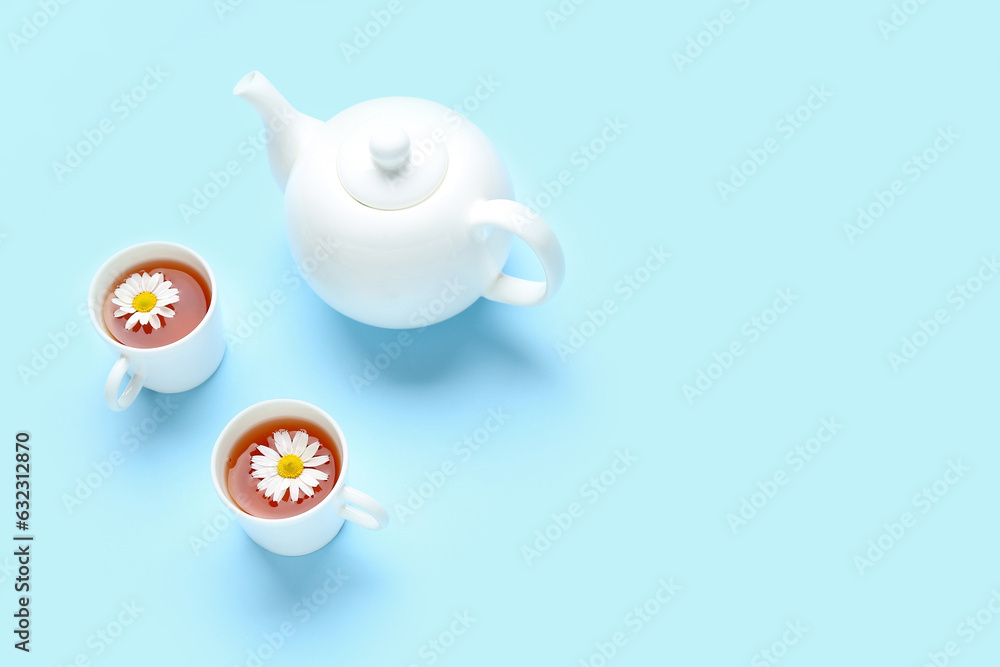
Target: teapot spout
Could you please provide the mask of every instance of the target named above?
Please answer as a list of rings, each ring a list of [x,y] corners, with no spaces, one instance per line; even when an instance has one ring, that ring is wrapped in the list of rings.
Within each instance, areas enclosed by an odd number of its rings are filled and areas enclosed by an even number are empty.
[[[233,93],[250,103],[258,113],[269,130],[267,144],[268,160],[272,174],[283,192],[293,165],[304,147],[308,143],[310,135],[324,124],[320,121],[296,111],[263,74],[257,71],[253,71],[242,78],[233,89]]]

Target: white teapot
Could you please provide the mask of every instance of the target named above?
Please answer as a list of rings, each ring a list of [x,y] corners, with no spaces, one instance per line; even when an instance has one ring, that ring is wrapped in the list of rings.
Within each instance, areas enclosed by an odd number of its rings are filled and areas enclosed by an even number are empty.
[[[233,92],[253,105],[269,128],[267,148],[271,172],[285,194],[286,223],[291,251],[308,284],[324,301],[343,314],[366,324],[388,328],[415,328],[439,322],[456,315],[481,297],[513,305],[538,305],[549,299],[562,283],[565,265],[561,247],[548,224],[530,209],[514,201],[511,181],[495,147],[480,129],[455,111],[428,100],[400,97],[374,99],[346,109],[325,123],[296,111],[261,73],[253,71],[238,82]],[[545,282],[524,280],[503,273],[513,234],[521,238],[537,255],[544,270]]]

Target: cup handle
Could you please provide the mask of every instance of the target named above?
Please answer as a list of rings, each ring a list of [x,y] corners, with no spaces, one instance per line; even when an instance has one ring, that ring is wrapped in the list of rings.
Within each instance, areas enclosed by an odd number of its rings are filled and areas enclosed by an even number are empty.
[[[344,518],[370,530],[380,530],[388,524],[389,518],[387,511],[381,504],[370,496],[352,487],[345,485],[339,495],[341,502],[338,512]]]
[[[515,201],[498,199],[479,202],[472,209],[470,222],[473,228],[494,227],[505,230],[521,238],[538,257],[545,274],[545,282],[532,281],[510,276],[501,271],[485,290],[484,296],[491,300],[512,305],[527,306],[538,305],[546,301],[557,291],[563,280],[565,272],[565,262],[561,246],[549,225],[536,213],[527,207]]]
[[[130,406],[137,396],[142,387],[145,374],[134,372],[121,397],[117,396],[119,387],[131,364],[130,360],[123,353],[112,368],[105,385],[105,400],[110,409],[120,412]]]

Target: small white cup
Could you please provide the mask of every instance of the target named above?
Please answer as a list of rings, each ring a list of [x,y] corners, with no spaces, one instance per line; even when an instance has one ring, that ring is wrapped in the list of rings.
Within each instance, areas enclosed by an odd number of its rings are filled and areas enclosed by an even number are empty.
[[[134,245],[119,252],[106,261],[96,274],[89,289],[88,306],[92,323],[99,335],[120,354],[110,373],[105,385],[105,399],[108,406],[115,411],[124,410],[132,404],[142,387],[164,393],[179,393],[196,387],[208,379],[220,365],[226,345],[218,301],[218,292],[214,274],[203,258],[185,246],[167,242],[149,242]],[[211,299],[206,315],[196,328],[180,340],[164,346],[145,349],[126,346],[110,336],[103,321],[104,303],[114,281],[124,272],[137,265],[155,260],[173,260],[190,266],[195,269],[210,283]],[[122,396],[118,396],[119,386],[127,373],[132,376]]]
[[[315,551],[326,545],[338,534],[346,519],[370,530],[380,530],[389,523],[388,513],[378,501],[346,484],[349,460],[346,441],[339,425],[325,412],[314,405],[302,401],[287,399],[275,399],[256,404],[245,409],[232,419],[219,436],[211,456],[211,474],[215,489],[223,503],[234,513],[238,522],[251,539],[266,550],[282,556],[301,556]],[[258,424],[281,417],[296,418],[311,421],[324,427],[336,440],[332,444],[339,452],[341,463],[339,476],[329,494],[314,507],[298,515],[279,519],[260,518],[249,514],[237,506],[228,490],[228,457],[240,437]]]

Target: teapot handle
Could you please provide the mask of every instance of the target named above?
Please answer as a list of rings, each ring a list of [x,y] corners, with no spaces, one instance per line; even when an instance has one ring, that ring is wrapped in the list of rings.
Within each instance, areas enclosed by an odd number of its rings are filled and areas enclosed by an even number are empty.
[[[500,271],[494,280],[487,285],[484,296],[491,300],[512,305],[525,306],[538,305],[548,300],[560,287],[565,273],[565,261],[561,247],[551,228],[537,213],[525,206],[512,200],[497,199],[479,202],[473,208],[471,214],[471,224],[473,228],[494,227],[510,232],[524,241],[539,259],[545,274],[545,281],[541,282],[512,277]]]

